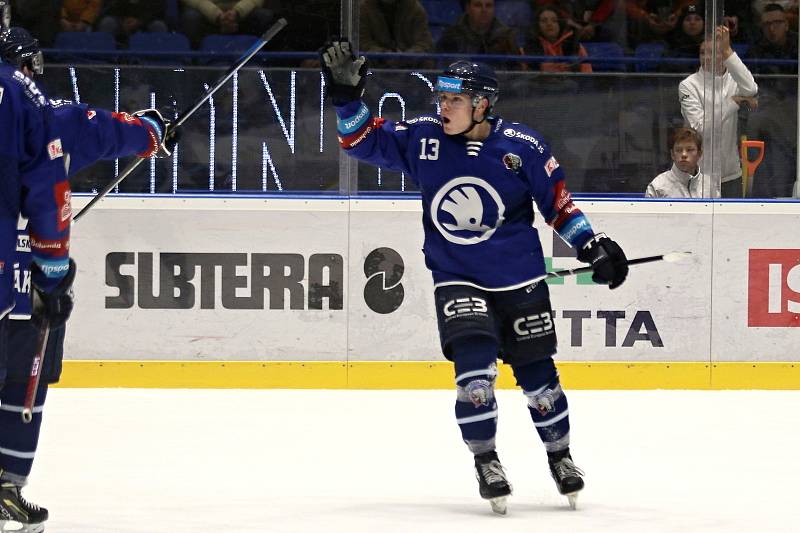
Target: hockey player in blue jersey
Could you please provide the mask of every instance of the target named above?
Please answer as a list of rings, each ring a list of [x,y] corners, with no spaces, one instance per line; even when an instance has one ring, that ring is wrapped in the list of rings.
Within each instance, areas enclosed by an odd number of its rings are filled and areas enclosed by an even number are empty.
[[[584,487],[583,472],[574,465],[570,454],[568,406],[555,365],[556,339],[540,241],[533,223],[533,200],[549,225],[576,250],[579,260],[592,264],[594,281],[616,289],[625,279],[629,268],[622,249],[603,233],[595,234],[586,216],[573,204],[560,165],[538,133],[523,124],[508,122],[490,113],[500,93],[494,72],[487,66],[461,60],[451,65],[438,77],[434,95],[441,113],[398,122],[373,117],[361,98],[366,78],[365,58],[355,58],[347,41],[336,40],[321,49],[321,60],[329,94],[336,108],[340,145],[350,156],[375,165],[409,174],[422,194],[425,261],[433,276],[438,326],[443,354],[454,363],[457,394],[455,414],[463,439],[473,454],[480,495],[491,502],[494,512],[506,513],[506,499],[513,491],[495,449],[497,406],[494,391],[498,357],[511,366],[517,382],[526,396],[532,421],[545,447],[551,472],[560,493],[567,495],[574,509],[576,494]]]
[[[0,392],[0,525],[1,532],[4,513],[27,528],[22,531],[42,531],[48,515],[47,510],[28,503],[20,496],[20,489],[26,482],[36,451],[43,410],[49,384],[57,382],[61,372],[65,327],[56,323],[52,324],[31,424],[23,424],[19,412],[24,398],[27,380],[38,338],[38,328],[31,320],[30,270],[31,244],[37,242],[33,230],[23,220],[16,241],[16,257],[5,264],[14,265],[16,304],[10,314],[8,325],[8,351],[7,364],[0,364],[0,373],[5,373],[5,385]],[[176,140],[169,132],[169,124],[156,110],[146,110],[132,114],[112,112],[66,101],[49,101],[50,125],[59,137],[62,156],[59,160],[62,172],[68,176],[101,159],[112,159],[129,155],[167,157]],[[0,32],[0,61],[11,65],[30,78],[42,73],[43,59],[38,42],[23,28],[10,28]]]
[[[16,69],[0,62],[0,197],[0,334],[0,417],[14,417],[21,421],[22,399],[8,402],[3,385],[7,379],[9,313],[14,305],[13,272],[17,242],[17,220],[21,214],[30,220],[31,252],[34,264],[31,279],[36,297],[34,315],[37,320],[46,320],[55,325],[63,324],[69,316],[71,309],[70,291],[76,267],[69,257],[69,245],[71,213],[70,192],[63,165],[63,152],[60,140],[52,127],[51,110],[45,97],[33,81]],[[21,498],[20,486],[2,480],[0,484],[0,530],[7,531],[6,525],[21,531],[38,531],[27,528],[20,529],[20,518],[38,517],[39,510]],[[6,444],[11,438],[0,427],[0,453],[7,453]]]

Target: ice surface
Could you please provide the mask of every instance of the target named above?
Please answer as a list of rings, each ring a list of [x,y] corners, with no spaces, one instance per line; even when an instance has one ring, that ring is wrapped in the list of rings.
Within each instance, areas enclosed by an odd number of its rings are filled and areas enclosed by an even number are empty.
[[[50,509],[49,533],[378,532],[615,532],[771,532],[800,530],[800,505],[796,504],[795,482],[800,476],[799,392],[739,391],[569,391],[574,460],[586,473],[587,486],[573,512],[550,478],[543,449],[531,424],[522,394],[499,390],[498,450],[514,488],[507,517],[496,516],[478,495],[470,455],[461,439],[453,417],[454,391],[155,390],[100,390],[52,389],[48,398],[40,450],[25,497]]]

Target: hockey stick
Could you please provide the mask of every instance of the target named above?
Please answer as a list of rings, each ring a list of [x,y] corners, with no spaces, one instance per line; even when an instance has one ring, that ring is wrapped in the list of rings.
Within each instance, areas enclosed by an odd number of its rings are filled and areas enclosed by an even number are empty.
[[[692,252],[671,252],[660,255],[649,256],[631,259],[627,261],[628,266],[658,261],[675,262],[679,262],[691,256]],[[572,275],[575,275],[594,271],[591,266],[585,266],[571,269],[566,269],[549,272],[540,279],[561,278]]]
[[[286,18],[281,18],[270,27],[240,58],[234,65],[230,67],[214,86],[210,89],[189,108],[182,112],[171,125],[170,130],[174,131],[178,128],[212,97],[216,92],[278,33],[287,25]],[[105,187],[79,212],[73,218],[74,222],[78,221],[91,207],[105,196],[137,168],[146,159],[136,158],[111,182]]]
[[[38,341],[37,350],[32,363],[31,370],[28,380],[24,402],[21,416],[24,423],[31,423],[33,416],[33,412],[36,396],[46,352],[50,330],[49,322],[45,320],[40,329]]]

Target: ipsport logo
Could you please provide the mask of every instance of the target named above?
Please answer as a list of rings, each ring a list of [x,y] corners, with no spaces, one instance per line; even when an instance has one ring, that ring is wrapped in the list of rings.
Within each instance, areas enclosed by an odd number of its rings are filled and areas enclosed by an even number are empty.
[[[750,249],[748,271],[748,327],[800,327],[800,249]]]

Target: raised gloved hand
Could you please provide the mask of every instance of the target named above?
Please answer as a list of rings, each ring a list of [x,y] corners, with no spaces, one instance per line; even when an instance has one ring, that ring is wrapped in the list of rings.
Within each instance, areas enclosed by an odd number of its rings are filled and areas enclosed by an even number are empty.
[[[33,299],[31,320],[37,327],[41,327],[45,321],[53,329],[63,326],[70,317],[73,307],[74,296],[72,288],[76,271],[76,263],[70,258],[68,272],[53,290],[46,292],[33,283]],[[33,280],[44,274],[37,275],[38,265],[34,262],[31,267]]]
[[[170,156],[178,140],[178,131],[173,128],[170,120],[164,118],[160,112],[154,109],[145,109],[133,113],[133,116],[138,118],[149,127],[154,137],[149,148],[138,156],[145,158],[153,156],[157,158],[166,158]]]
[[[335,38],[319,50],[323,74],[327,85],[327,93],[335,104],[341,104],[360,99],[363,94],[366,81],[367,65],[365,56],[360,56],[357,60],[352,51],[351,43],[345,39]]]
[[[598,233],[578,251],[578,260],[591,264],[593,271],[592,279],[595,283],[608,284],[610,289],[614,289],[622,284],[625,280],[629,269],[626,256],[620,246],[603,233]]]

